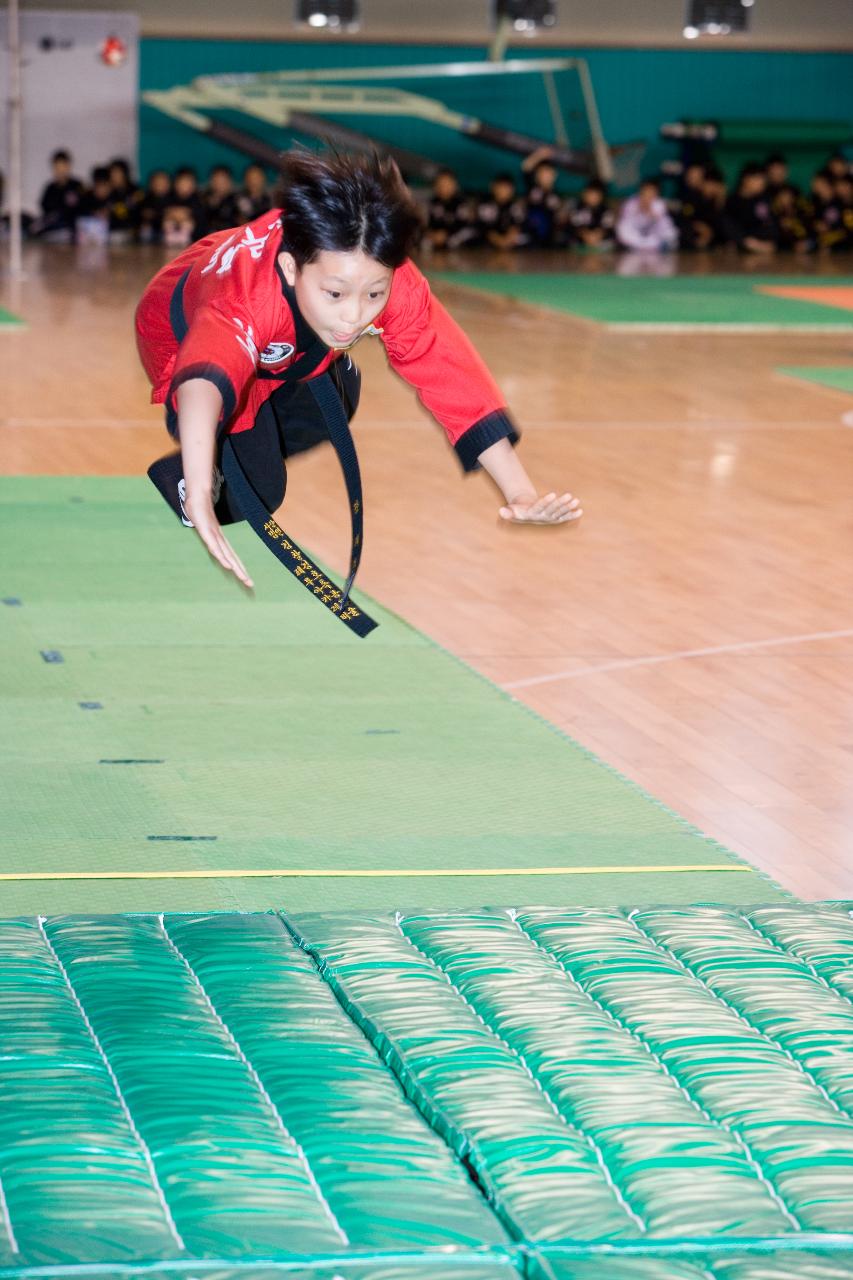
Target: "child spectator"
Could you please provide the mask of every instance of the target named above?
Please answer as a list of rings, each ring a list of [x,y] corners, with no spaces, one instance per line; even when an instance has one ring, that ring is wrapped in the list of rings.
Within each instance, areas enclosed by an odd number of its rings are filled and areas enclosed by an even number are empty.
[[[67,150],[61,149],[54,152],[51,157],[52,179],[44,188],[40,199],[41,215],[31,227],[34,234],[65,243],[73,241],[77,219],[80,215],[84,192],[83,183],[72,174],[72,157]]]
[[[765,163],[766,187],[766,193],[772,208],[774,207],[776,198],[779,193],[789,190],[793,190],[795,196],[799,195],[799,189],[790,182],[787,162],[784,156],[778,153],[774,153],[768,157]]]
[[[77,221],[76,236],[78,244],[87,244],[106,245],[109,239],[111,186],[108,166],[96,166],[91,172],[89,188],[85,191],[80,208],[80,215]]]
[[[767,181],[764,170],[760,165],[753,164],[743,167],[735,192],[727,199],[724,215],[724,226],[726,237],[735,244],[742,253],[770,254],[777,248],[777,227],[767,193]]]
[[[828,173],[831,181],[848,176],[851,172],[851,165],[846,156],[841,152],[835,152],[828,159],[825,169]]]
[[[617,222],[616,233],[618,240],[623,247],[633,250],[664,252],[676,249],[678,245],[678,231],[667,210],[665,202],[661,197],[659,184],[656,179],[647,178],[641,183],[637,194],[628,199],[623,206]]]
[[[717,222],[716,209],[706,190],[707,171],[703,163],[693,162],[685,169],[679,195],[679,208],[676,220],[680,246],[685,249],[701,251],[710,247],[717,235]]]
[[[790,185],[779,189],[775,196],[773,208],[777,227],[776,241],[779,249],[803,253],[814,252],[817,243],[814,224],[810,215],[808,203],[803,200],[794,186]]]
[[[227,164],[217,164],[210,171],[207,187],[202,197],[205,213],[205,234],[231,228],[239,224],[240,220],[232,170]]]
[[[834,183],[834,193],[835,199],[841,211],[841,222],[845,232],[845,238],[839,247],[848,250],[853,249],[853,176],[849,173],[837,177]]]
[[[825,169],[814,175],[812,180],[809,204],[817,235],[818,247],[833,251],[842,248],[846,237],[844,225],[843,207],[836,193],[836,188],[831,170]]]
[[[243,183],[242,188],[237,197],[238,220],[243,223],[251,221],[269,211],[272,206],[272,196],[268,188],[267,175],[261,164],[252,163],[245,168],[242,179]]]
[[[477,233],[471,204],[461,193],[458,181],[452,170],[446,168],[439,171],[434,180],[427,215],[427,225],[424,238],[424,245],[435,250],[456,249],[476,238]]]
[[[177,170],[174,176],[171,198],[163,216],[163,243],[170,247],[185,247],[206,233],[205,210],[199,193],[196,171],[188,166]]]
[[[705,179],[703,186],[704,193],[706,200],[706,210],[714,232],[713,245],[725,244],[724,224],[724,213],[728,192],[722,171],[713,164],[706,164]]]
[[[109,204],[109,217],[110,239],[116,242],[128,242],[136,231],[138,210],[141,194],[139,187],[132,181],[129,166],[126,160],[117,157],[111,161],[108,167],[111,188]]]
[[[162,237],[164,216],[171,199],[171,178],[167,170],[157,169],[150,173],[146,188],[138,207],[138,235],[141,243],[160,244]]]
[[[525,247],[529,241],[524,229],[526,218],[526,203],[518,197],[514,177],[508,173],[499,173],[490,183],[490,195],[480,202],[477,209],[478,239],[496,249],[507,250]]]
[[[551,158],[551,149],[543,146],[527,156],[521,165],[527,184],[527,213],[525,228],[530,244],[540,248],[554,247],[565,243],[565,227],[563,215],[564,202],[556,189],[558,171]]]
[[[606,186],[599,180],[591,179],[584,186],[577,202],[568,212],[568,225],[571,236],[583,248],[595,250],[608,250],[614,247],[614,237],[615,215],[607,200]]]

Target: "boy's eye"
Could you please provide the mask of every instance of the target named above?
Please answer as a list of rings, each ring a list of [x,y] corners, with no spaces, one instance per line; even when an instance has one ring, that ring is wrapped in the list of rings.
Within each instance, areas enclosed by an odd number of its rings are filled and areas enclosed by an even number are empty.
[[[374,300],[383,296],[384,296],[384,290],[380,290],[369,293],[370,300]]]
[[[341,297],[340,291],[326,290],[327,295],[331,298],[336,300]]]

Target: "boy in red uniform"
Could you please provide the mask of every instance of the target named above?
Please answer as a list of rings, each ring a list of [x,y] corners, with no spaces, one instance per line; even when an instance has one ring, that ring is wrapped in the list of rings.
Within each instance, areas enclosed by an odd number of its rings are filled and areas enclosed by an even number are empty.
[[[315,401],[306,392],[307,382],[330,370],[349,418],[358,400],[358,373],[344,354],[365,334],[380,336],[394,370],[415,387],[421,401],[443,427],[465,470],[484,468],[504,495],[501,517],[518,522],[557,525],[580,517],[579,503],[569,493],[539,496],[512,448],[518,437],[499,390],[465,335],[434,298],[425,279],[407,256],[419,232],[419,215],[394,164],[370,157],[290,155],[284,168],[283,205],[244,226],[210,235],[189,247],[158,273],[146,290],[137,310],[136,325],[140,356],[153,387],[152,401],[166,405],[167,425],[182,447],[181,513],[217,561],[250,587],[252,582],[222,532],[216,446],[226,434],[269,511],[274,511],[284,495],[282,458],[329,438]]]

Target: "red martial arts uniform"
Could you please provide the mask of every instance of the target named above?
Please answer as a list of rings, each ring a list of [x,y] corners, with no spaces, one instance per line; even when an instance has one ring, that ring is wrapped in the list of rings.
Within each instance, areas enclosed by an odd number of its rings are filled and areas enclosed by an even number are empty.
[[[230,433],[253,429],[259,410],[280,385],[289,366],[318,340],[301,316],[276,258],[283,248],[279,211],[272,210],[245,226],[213,234],[190,246],[157,274],[144,293],[136,313],[137,338],[142,362],[153,387],[152,402],[166,404],[169,431],[177,434],[176,389],[185,381],[196,378],[209,379],[219,390],[224,401],[220,425]],[[466,471],[476,468],[478,455],[502,438],[517,442],[518,435],[499,389],[464,333],[432,296],[427,281],[411,261],[407,261],[394,272],[388,303],[364,333],[380,336],[393,369],[415,388],[422,403],[444,428]],[[308,376],[322,374],[340,353],[330,350]]]

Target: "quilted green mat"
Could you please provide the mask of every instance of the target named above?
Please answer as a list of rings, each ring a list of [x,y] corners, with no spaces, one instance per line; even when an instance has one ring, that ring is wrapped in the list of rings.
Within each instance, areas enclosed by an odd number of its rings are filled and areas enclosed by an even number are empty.
[[[853,1274],[853,903],[751,908],[523,909],[379,914],[187,914],[21,918],[0,924],[0,1277],[181,1276],[366,1280],[599,1280],[840,1280]]]
[[[234,540],[257,581],[253,598],[215,569],[194,533],[181,528],[145,479],[14,478],[0,481],[0,916],[95,911],[261,909],[287,903],[291,910],[497,904],[785,900],[780,890],[401,621],[370,603],[381,627],[365,641],[354,637],[274,560],[247,527],[235,527]]]

